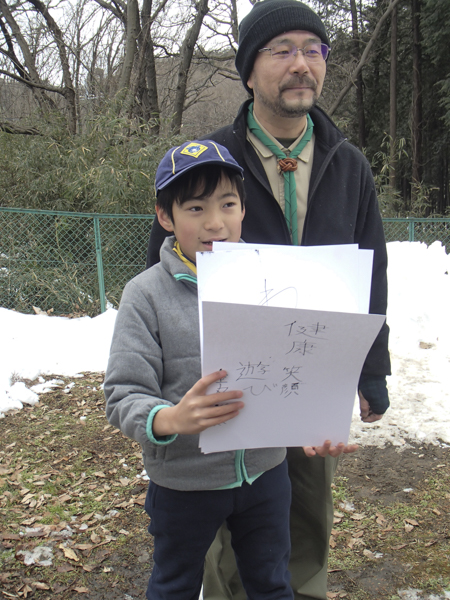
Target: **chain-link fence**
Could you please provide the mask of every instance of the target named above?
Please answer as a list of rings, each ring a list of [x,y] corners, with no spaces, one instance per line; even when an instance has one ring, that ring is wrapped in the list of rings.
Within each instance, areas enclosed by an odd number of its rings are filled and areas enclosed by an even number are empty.
[[[421,219],[405,218],[394,218],[390,219],[383,219],[386,242],[397,241],[418,241],[423,242],[429,245],[436,241],[440,241],[446,248],[446,252],[450,254],[450,219],[440,218]]]
[[[26,313],[33,313],[33,305],[43,310],[53,309],[55,314],[81,314],[98,315],[110,304],[117,307],[126,282],[144,269],[147,245],[154,215],[108,215],[10,209],[0,208],[0,306]]]
[[[33,313],[33,306],[47,311],[53,309],[54,314],[87,314],[93,316],[103,312],[108,305],[118,306],[124,285],[129,280],[144,269],[147,245],[154,215],[110,215],[0,208],[0,306],[26,313]],[[384,224],[387,241],[422,241],[429,244],[439,239],[446,247],[446,251],[450,253],[450,219],[385,219]]]

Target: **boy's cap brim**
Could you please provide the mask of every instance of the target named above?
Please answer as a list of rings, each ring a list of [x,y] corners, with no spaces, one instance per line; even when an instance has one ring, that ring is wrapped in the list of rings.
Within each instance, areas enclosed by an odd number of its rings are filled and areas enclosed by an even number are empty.
[[[186,142],[178,147],[171,148],[165,155],[158,166],[155,179],[155,189],[156,193],[168,186],[185,173],[197,167],[207,165],[216,165],[233,169],[243,177],[243,168],[238,164],[225,147],[210,140],[206,140],[198,141],[194,141]]]

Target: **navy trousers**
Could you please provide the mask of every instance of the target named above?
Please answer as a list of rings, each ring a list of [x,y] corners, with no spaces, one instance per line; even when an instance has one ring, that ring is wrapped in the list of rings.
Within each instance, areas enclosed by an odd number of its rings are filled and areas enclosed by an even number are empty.
[[[286,461],[266,472],[250,485],[245,482],[242,487],[225,490],[199,491],[179,491],[166,488],[150,483],[144,508],[152,520],[148,529],[154,538],[154,566],[149,582],[146,596],[148,600],[197,600],[201,590],[205,556],[220,526],[225,522],[230,530],[240,576],[247,595],[252,600],[293,600],[288,567],[290,550],[289,517],[291,490]]]

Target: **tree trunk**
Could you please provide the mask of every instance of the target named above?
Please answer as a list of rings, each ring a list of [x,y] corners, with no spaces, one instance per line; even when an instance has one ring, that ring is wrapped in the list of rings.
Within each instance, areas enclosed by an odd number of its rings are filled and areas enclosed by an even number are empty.
[[[77,118],[75,91],[70,70],[66,47],[63,39],[63,35],[60,29],[48,10],[46,5],[39,0],[28,0],[43,17],[53,36],[58,48],[60,63],[62,69],[63,83],[64,86],[63,93],[67,103],[67,123],[69,131],[73,136],[76,132]]]
[[[138,80],[138,89],[136,94],[141,105],[142,115],[142,119],[150,124],[150,130],[152,135],[159,135],[160,127],[160,113],[156,74],[156,69],[151,28],[153,23],[152,10],[152,0],[144,0],[141,15],[141,31],[138,40],[139,49]]]
[[[396,188],[396,150],[397,110],[397,19],[398,11],[396,7],[392,12],[391,23],[391,44],[390,67],[390,147],[389,178],[390,186],[394,191]]]
[[[238,44],[239,33],[238,22],[238,18],[236,0],[230,0],[230,8],[231,30],[232,36],[234,43]]]
[[[174,115],[171,127],[173,134],[179,134],[181,130],[182,119],[189,71],[195,47],[204,18],[208,11],[208,0],[200,0],[197,4],[197,13],[193,24],[187,33],[182,45],[180,52],[180,65],[178,70],[178,74],[174,107]]]
[[[126,44],[124,60],[120,82],[120,90],[123,91],[128,90],[130,86],[131,76],[137,48],[137,40],[139,32],[139,15],[138,0],[128,0],[127,5],[127,21]]]
[[[146,67],[145,75],[148,101],[148,120],[151,126],[150,128],[152,135],[159,135],[160,129],[160,114],[159,101],[157,87],[156,66],[153,48],[153,41],[151,35],[149,41],[147,48],[146,59],[145,63]]]
[[[422,88],[421,65],[420,12],[421,8],[420,4],[420,0],[412,0],[412,16],[413,38],[413,87],[412,110],[412,183],[419,184],[422,180]],[[412,200],[416,199],[413,187]]]
[[[357,76],[355,84],[356,86],[356,106],[358,125],[358,145],[360,149],[364,148],[366,144],[365,141],[365,119],[364,110],[363,87],[362,71],[360,71]],[[357,13],[356,0],[350,0],[352,20],[352,28],[353,46],[352,53],[357,65],[361,57],[360,48],[360,43],[358,25],[358,17]]]

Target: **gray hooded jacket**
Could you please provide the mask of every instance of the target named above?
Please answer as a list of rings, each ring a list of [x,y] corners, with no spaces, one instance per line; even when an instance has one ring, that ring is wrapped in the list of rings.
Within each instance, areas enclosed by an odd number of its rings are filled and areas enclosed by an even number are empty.
[[[161,262],[137,276],[125,286],[116,321],[104,387],[106,399],[106,413],[109,421],[126,435],[142,444],[144,465],[151,480],[162,486],[183,491],[215,489],[248,479],[281,463],[286,453],[284,448],[257,449],[244,451],[202,454],[198,447],[199,435],[179,435],[154,444],[147,435],[147,420],[152,409],[161,405],[174,406],[201,377],[201,372],[197,286],[195,276],[173,251],[175,238],[166,239],[161,249]]]

